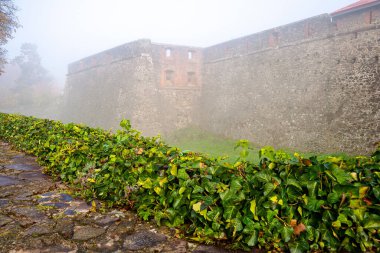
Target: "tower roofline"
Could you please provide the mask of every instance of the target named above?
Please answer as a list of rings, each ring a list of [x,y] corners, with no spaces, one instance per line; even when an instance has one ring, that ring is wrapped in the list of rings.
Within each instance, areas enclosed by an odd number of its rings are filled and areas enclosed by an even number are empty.
[[[352,4],[342,8],[335,11],[330,14],[333,17],[343,15],[354,12],[364,9],[379,5],[380,5],[380,0],[361,0]]]

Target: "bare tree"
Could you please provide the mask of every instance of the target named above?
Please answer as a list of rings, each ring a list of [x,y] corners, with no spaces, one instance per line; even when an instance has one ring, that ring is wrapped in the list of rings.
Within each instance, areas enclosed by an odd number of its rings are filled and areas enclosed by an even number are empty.
[[[16,10],[17,12],[17,7],[14,5],[13,0],[0,0],[0,76],[3,72],[4,63],[5,64],[7,63],[6,58],[6,52],[7,52],[3,47],[8,41],[9,39],[13,38],[13,34],[20,25],[19,24],[17,17],[15,15]]]

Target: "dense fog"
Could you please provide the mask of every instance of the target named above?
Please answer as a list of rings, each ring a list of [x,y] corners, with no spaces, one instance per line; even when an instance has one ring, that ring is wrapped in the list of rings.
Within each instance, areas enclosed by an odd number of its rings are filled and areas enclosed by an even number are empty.
[[[68,0],[63,1],[25,0],[15,0],[15,4],[18,8],[16,15],[21,25],[14,34],[14,38],[5,45],[9,64],[5,68],[5,73],[0,76],[0,111],[13,112],[46,117],[57,117],[66,80],[67,68],[69,63],[127,42],[142,38],[148,38],[156,42],[205,47],[224,41],[295,21],[312,16],[333,11],[352,2],[351,0],[327,1],[307,1],[296,0],[288,2],[272,1],[218,1],[214,0],[204,1],[181,1],[167,0],[158,2],[147,0],[142,1]],[[22,48],[26,45],[32,45],[35,59],[30,58]],[[30,75],[38,75],[38,79]],[[21,63],[20,57],[24,58]]]

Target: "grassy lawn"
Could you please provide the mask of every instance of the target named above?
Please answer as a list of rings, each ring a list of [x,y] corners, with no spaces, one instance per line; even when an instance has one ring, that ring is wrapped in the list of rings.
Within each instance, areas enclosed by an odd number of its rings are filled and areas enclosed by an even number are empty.
[[[212,157],[224,156],[228,156],[225,161],[233,164],[239,158],[239,149],[234,149],[235,146],[238,140],[230,139],[208,132],[207,132],[195,127],[187,127],[189,128],[180,129],[168,136],[164,136],[163,138],[169,145],[178,147],[183,150],[190,150],[192,151],[206,154]],[[248,157],[247,159],[252,162],[257,163],[259,162],[258,152],[262,146],[251,143]],[[324,154],[320,154],[301,152],[297,151],[302,156],[306,158],[317,155],[321,159],[331,156],[338,156],[348,158],[346,154],[342,153]],[[292,154],[296,151],[284,148],[285,152]]]
[[[229,157],[225,160],[230,163],[234,163],[238,159],[239,155],[239,149],[234,149],[235,145],[238,140],[229,139],[224,137],[219,136],[209,132],[206,132],[195,127],[190,127],[188,128],[180,129],[168,136],[164,137],[164,139],[169,145],[178,147],[183,150],[189,150],[197,152],[206,154],[212,157],[225,156]],[[254,162],[259,162],[258,153],[260,147],[251,145],[251,149],[249,151],[248,160]]]

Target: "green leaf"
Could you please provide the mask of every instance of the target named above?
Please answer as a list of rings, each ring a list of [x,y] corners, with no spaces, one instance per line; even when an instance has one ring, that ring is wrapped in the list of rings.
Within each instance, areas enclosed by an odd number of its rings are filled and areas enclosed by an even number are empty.
[[[208,212],[207,211],[207,215],[210,220],[217,221],[219,219],[222,212],[222,210],[219,206],[218,208],[215,208]]]
[[[242,230],[243,230],[243,226],[240,220],[241,219],[235,218],[231,220],[231,223],[234,229],[233,232],[233,238],[236,234],[236,232],[238,232]]]
[[[194,187],[193,193],[195,194],[197,193],[201,193],[205,190],[203,188],[197,185]]]
[[[142,188],[148,189],[152,188],[152,182],[150,178],[147,178],[147,179],[143,181],[139,180],[138,183],[138,185],[144,187]]]
[[[255,199],[251,201],[250,204],[250,210],[252,213],[254,217],[254,219],[258,221],[259,220],[256,212],[256,201]]]
[[[333,192],[329,194],[327,198],[327,200],[329,204],[333,204],[339,202],[340,198],[339,194],[337,192]]]
[[[272,183],[266,183],[264,186],[264,193],[263,191],[264,196],[266,196],[270,193],[275,189],[275,185]]]
[[[178,194],[183,194],[184,191],[185,193],[186,187],[181,187],[178,192],[180,193]]]
[[[240,151],[240,157],[242,158],[246,158],[249,154],[248,150],[244,149]]]
[[[274,159],[275,151],[273,147],[267,146],[260,149],[259,154],[259,158],[261,159],[266,158],[270,160],[270,161],[274,161]]]
[[[368,229],[380,229],[380,216],[378,215],[372,215],[370,216],[366,219],[364,223],[363,228]]]
[[[251,247],[256,245],[258,241],[258,234],[259,234],[257,230],[254,230],[252,234],[249,238],[247,242],[247,245]]]
[[[300,239],[295,242],[289,244],[289,248],[291,253],[300,253],[305,252],[309,250],[309,245],[307,241],[301,237]]]
[[[308,198],[308,204],[307,202],[306,207],[308,210],[316,212],[320,210],[321,206],[325,203],[323,200],[319,200],[313,197],[309,197],[311,198]]]
[[[245,196],[243,192],[241,190],[239,193],[235,193],[235,192],[229,189],[219,194],[222,201],[223,206],[231,205],[232,204],[236,204],[245,199]]]
[[[339,221],[342,223],[346,224],[350,227],[352,226],[352,222],[349,220],[348,220],[346,215],[342,213],[340,213],[337,219]]]
[[[261,172],[259,172],[255,174],[255,179],[256,177],[258,181],[265,183],[271,182],[271,177],[263,171]]]
[[[241,183],[239,179],[233,179],[231,182],[230,187],[231,191],[236,192],[238,192],[242,187]]]
[[[251,219],[246,216],[244,216],[242,221],[244,225],[245,225],[244,230],[243,232],[245,233],[249,233],[253,232],[253,231],[256,227],[256,225],[254,225],[259,223],[256,223]]]
[[[337,221],[332,222],[332,226],[339,229],[341,227],[341,223],[338,219]]]
[[[183,197],[182,196],[180,197],[175,198],[175,199],[173,203],[173,208],[175,208],[175,209],[181,205],[182,203],[182,199]]]
[[[335,218],[333,212],[329,210],[325,210],[323,213],[322,217],[322,221],[325,223],[329,223],[335,220],[336,216]]]
[[[378,186],[374,186],[372,189],[373,192],[375,196],[379,201],[380,199],[380,187]]]
[[[350,202],[349,207],[353,209],[360,208],[362,207],[362,200],[358,199],[350,199],[349,204]]]
[[[155,188],[154,186],[154,191],[159,195],[161,195],[162,191],[162,188],[161,188],[157,186]]]
[[[299,190],[302,191],[302,188],[300,184],[294,179],[291,178],[287,180],[287,185],[290,185],[295,187]]]
[[[307,184],[308,194],[310,197],[316,197],[318,191],[318,187],[320,183],[319,181],[308,181],[304,183],[306,183]]]
[[[349,181],[351,178],[350,174],[337,166],[332,166],[332,173],[336,179],[337,179],[338,183],[343,184]]]
[[[272,221],[273,218],[278,214],[278,210],[277,209],[273,211],[271,210],[267,210],[267,214],[266,215],[267,221]]]
[[[237,210],[238,210],[236,206],[226,206],[223,213],[223,218],[228,221],[229,220],[230,220],[235,217]]]
[[[192,209],[197,212],[200,212],[201,207],[202,203],[203,202],[198,202],[194,204],[193,203]]]
[[[284,226],[281,230],[281,234],[282,238],[285,242],[289,242],[292,236],[293,232],[294,231],[292,227],[290,227]]]
[[[176,165],[172,165],[170,171],[171,175],[176,176],[177,176],[177,166]]]
[[[353,212],[355,216],[359,221],[363,221],[364,220],[364,216],[366,209],[364,206],[363,208],[361,208],[353,209]]]
[[[369,188],[368,186],[363,186],[359,188],[359,198],[361,199],[365,197],[367,192],[368,192]]]
[[[131,127],[130,121],[126,119],[124,119],[120,122],[120,126],[126,130],[130,129]]]
[[[180,179],[186,180],[190,179],[190,176],[187,174],[186,169],[183,168],[178,170],[178,175],[176,176]]]
[[[298,206],[297,210],[300,216],[302,217],[303,211],[302,212],[302,207],[300,206]]]

